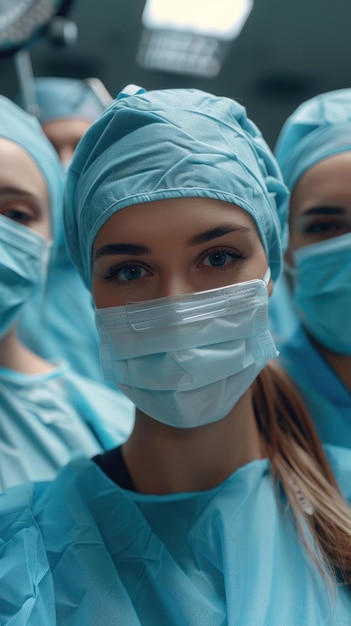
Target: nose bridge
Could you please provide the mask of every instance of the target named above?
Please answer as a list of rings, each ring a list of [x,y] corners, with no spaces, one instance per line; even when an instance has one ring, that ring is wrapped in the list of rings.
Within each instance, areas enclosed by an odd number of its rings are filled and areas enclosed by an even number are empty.
[[[196,290],[191,277],[190,273],[181,270],[180,266],[176,264],[176,266],[160,277],[159,286],[157,297],[166,297],[192,293]]]

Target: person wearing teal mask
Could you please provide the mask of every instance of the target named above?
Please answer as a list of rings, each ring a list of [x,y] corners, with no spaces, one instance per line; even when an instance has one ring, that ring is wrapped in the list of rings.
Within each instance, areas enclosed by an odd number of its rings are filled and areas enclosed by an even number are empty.
[[[64,362],[49,362],[25,346],[17,336],[17,322],[23,306],[38,292],[45,289],[52,240],[59,225],[63,188],[63,178],[59,162],[53,149],[35,120],[6,98],[0,97],[0,491],[8,487],[26,480],[40,480],[53,478],[57,472],[77,451],[93,454],[112,447],[126,438],[133,424],[133,406],[113,390],[75,374]],[[120,413],[120,419],[110,422],[111,411]],[[38,310],[36,322],[41,332],[46,331],[40,327],[40,314]]]
[[[290,234],[286,260],[286,275],[291,287],[292,301],[298,326],[281,350],[281,362],[296,383],[310,411],[322,441],[351,448],[351,195],[351,89],[342,89],[319,95],[300,105],[284,124],[277,141],[276,155],[286,182],[291,192],[289,223]]]
[[[94,318],[94,312],[90,294],[82,282],[67,252],[62,219],[56,234],[45,291],[39,292],[23,308],[18,324],[20,336],[26,345],[46,359],[66,359],[74,371],[99,382],[103,382],[98,353],[98,338]],[[111,98],[101,82],[96,79],[85,80],[56,77],[39,77],[34,79],[34,93],[38,108],[37,116],[44,132],[54,147],[62,163],[64,170],[67,171],[75,149],[81,137],[93,122],[103,111]],[[36,322],[40,311],[41,326]]]
[[[288,194],[275,160],[261,134],[238,102],[191,89],[147,91],[128,87],[85,134],[76,151],[68,174],[64,215],[68,247],[84,281],[94,297],[104,373],[136,403],[135,427],[125,443],[104,454],[72,460],[53,482],[10,490],[0,498],[0,545],[5,544],[6,558],[2,560],[0,618],[33,626],[117,624],[136,626],[143,624],[258,626],[350,624],[351,594],[343,583],[351,583],[351,509],[339,493],[335,478],[349,501],[351,497],[351,451],[327,449],[331,467],[298,394],[274,361],[277,352],[268,327],[268,301],[282,264],[281,235],[285,225]]]

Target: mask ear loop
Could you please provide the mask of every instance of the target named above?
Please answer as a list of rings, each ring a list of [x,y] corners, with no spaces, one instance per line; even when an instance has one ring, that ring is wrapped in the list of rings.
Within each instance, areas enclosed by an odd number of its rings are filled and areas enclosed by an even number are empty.
[[[266,284],[267,286],[269,282],[271,277],[271,271],[269,266],[268,266],[262,279]]]

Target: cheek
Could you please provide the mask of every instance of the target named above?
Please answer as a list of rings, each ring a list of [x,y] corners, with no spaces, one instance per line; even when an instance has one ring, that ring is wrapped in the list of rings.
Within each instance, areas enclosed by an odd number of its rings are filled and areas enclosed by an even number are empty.
[[[52,238],[52,234],[51,221],[49,216],[43,225],[43,233],[42,233],[47,239],[51,239]]]
[[[46,187],[42,189],[40,197],[41,213],[40,219],[36,222],[33,223],[33,228],[38,232],[49,240],[53,239],[52,238],[52,216],[51,211],[50,198],[49,193]],[[62,226],[63,229],[63,223]]]
[[[303,234],[301,232],[299,227],[297,218],[294,213],[290,210],[291,211],[290,215],[289,224],[289,237],[288,246],[285,257],[288,262],[292,260],[292,253],[297,249],[305,245],[304,240]]]
[[[255,252],[252,259],[252,262],[249,267],[252,275],[249,279],[262,278],[264,275],[268,267],[269,263],[263,245],[258,240]]]
[[[116,294],[111,283],[104,282],[93,270],[92,279],[92,297],[96,308],[104,308],[112,306],[118,306],[119,302],[116,299]]]
[[[293,234],[292,228],[289,223],[289,236],[288,245],[284,256],[284,260],[286,261],[288,265],[293,265],[293,254],[296,244],[294,233]]]
[[[92,281],[92,295],[94,303],[97,308],[103,308],[104,306],[104,291],[102,286],[97,280],[93,272]]]
[[[51,219],[49,213],[46,214],[46,215],[40,223],[39,225],[41,229],[39,232],[49,240],[52,238]]]

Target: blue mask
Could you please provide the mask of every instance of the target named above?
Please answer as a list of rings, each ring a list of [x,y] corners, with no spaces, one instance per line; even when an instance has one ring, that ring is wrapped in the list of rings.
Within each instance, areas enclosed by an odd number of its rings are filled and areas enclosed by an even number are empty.
[[[294,252],[294,259],[296,271],[294,300],[297,312],[303,324],[312,336],[324,346],[336,353],[351,355],[351,232],[344,235],[306,246]]]
[[[101,344],[101,361],[106,380],[113,380],[141,411],[162,423],[179,428],[193,428],[217,421],[225,417],[252,383],[269,359],[278,355],[268,328],[268,292],[265,280],[253,280],[199,293],[164,298],[122,306],[96,310],[96,318]]]
[[[11,327],[15,320],[21,307],[38,287],[42,284],[45,279],[49,256],[50,244],[46,238],[31,229],[0,215],[0,339],[4,336]]]

